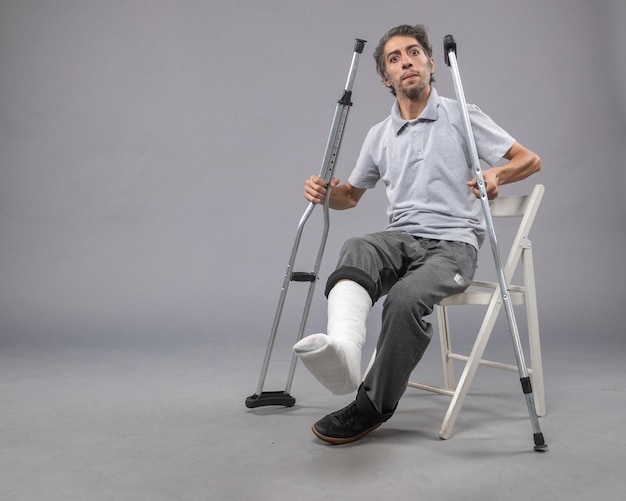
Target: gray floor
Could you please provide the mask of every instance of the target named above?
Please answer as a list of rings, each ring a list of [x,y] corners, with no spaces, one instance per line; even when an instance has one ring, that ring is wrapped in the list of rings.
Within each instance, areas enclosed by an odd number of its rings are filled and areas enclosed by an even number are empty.
[[[532,452],[532,430],[516,374],[481,367],[451,440],[440,441],[437,432],[448,398],[409,389],[392,420],[355,445],[329,446],[319,442],[310,431],[311,422],[347,403],[348,398],[328,396],[300,366],[291,392],[299,399],[293,408],[246,409],[243,400],[255,390],[265,344],[222,344],[186,342],[179,345],[98,347],[28,345],[3,347],[0,359],[1,428],[0,491],[1,500],[115,500],[424,499],[449,500],[618,500],[626,487],[624,468],[626,439],[623,430],[625,404],[621,350],[544,344],[549,414],[540,421],[550,451],[543,453]],[[418,370],[421,375],[437,377],[437,348],[431,348]],[[508,351],[509,342],[493,349]],[[285,360],[277,359],[278,373]]]

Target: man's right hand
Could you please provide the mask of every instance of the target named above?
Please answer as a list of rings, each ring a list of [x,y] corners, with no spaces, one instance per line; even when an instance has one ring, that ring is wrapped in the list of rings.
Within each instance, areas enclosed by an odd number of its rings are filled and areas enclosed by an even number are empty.
[[[306,180],[304,190],[304,197],[310,202],[317,204],[319,204],[323,202],[327,192],[327,183],[318,175],[313,175]],[[333,178],[330,182],[330,186],[333,188],[339,184],[339,179]]]

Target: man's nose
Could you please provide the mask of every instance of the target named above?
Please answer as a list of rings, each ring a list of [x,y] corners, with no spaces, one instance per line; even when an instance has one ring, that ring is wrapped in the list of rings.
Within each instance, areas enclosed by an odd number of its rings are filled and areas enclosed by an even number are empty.
[[[401,61],[402,65],[403,70],[412,66],[412,63],[411,58],[410,58],[406,55],[404,56],[403,56]]]

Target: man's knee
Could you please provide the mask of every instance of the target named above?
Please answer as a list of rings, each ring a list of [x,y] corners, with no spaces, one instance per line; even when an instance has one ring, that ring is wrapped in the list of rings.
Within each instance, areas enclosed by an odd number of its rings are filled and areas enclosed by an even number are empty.
[[[367,252],[372,246],[371,242],[367,235],[365,236],[357,236],[348,238],[344,243],[341,250],[340,254],[341,258],[345,258],[351,255],[360,255],[364,252]]]

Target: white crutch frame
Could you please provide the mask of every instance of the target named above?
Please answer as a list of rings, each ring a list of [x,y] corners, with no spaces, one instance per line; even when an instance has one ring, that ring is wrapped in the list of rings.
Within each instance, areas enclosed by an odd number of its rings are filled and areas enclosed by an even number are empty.
[[[450,67],[459,109],[461,114],[472,167],[477,181],[482,208],[484,215],[498,278],[499,287],[514,347],[515,355],[521,383],[532,425],[535,451],[547,451],[547,446],[540,428],[532,391],[532,386],[522,348],[516,322],[512,303],[509,294],[509,288],[506,282],[489,205],[485,184],[468,113],[456,57],[456,43],[452,35],[446,35],[444,39],[444,47],[445,63]]]

